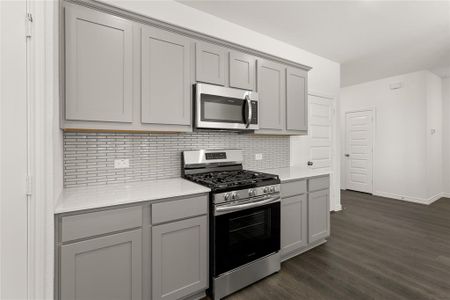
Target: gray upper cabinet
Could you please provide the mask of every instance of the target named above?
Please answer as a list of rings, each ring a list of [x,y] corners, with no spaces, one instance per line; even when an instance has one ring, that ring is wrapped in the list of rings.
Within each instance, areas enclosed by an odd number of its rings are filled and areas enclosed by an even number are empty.
[[[81,1],[80,5],[67,1],[63,1],[60,53],[63,60],[61,64],[61,128],[68,130],[86,129],[105,130],[192,132],[193,98],[193,84],[200,82],[240,89],[257,91],[259,95],[259,129],[254,133],[283,135],[290,134],[305,134],[307,130],[307,73],[308,67],[274,58],[274,60],[257,58],[259,52],[246,49],[241,51],[239,47],[217,40],[208,42],[198,35],[176,27],[161,28],[161,23],[152,27],[152,19],[145,23],[119,13],[93,3],[87,4]]]
[[[303,194],[281,199],[281,254],[282,258],[306,246],[308,242],[307,231],[308,222],[307,215],[307,194]]]
[[[327,189],[309,193],[308,206],[308,214],[309,218],[308,231],[308,242],[311,243],[321,240],[329,236],[330,229],[329,196],[329,190]]]
[[[260,132],[264,133],[265,130],[274,130],[277,132],[284,130],[284,124],[286,115],[285,112],[285,66],[266,60],[258,59],[257,64],[257,91],[259,95],[259,118]]]
[[[107,300],[115,299],[128,300],[142,300],[142,231],[140,230],[129,231],[64,245],[61,246],[60,300],[80,300],[84,299]]]
[[[88,121],[132,122],[132,50],[133,46],[132,31],[132,23],[127,20],[101,12],[70,4],[65,4],[65,103],[65,120]]]
[[[255,57],[250,55],[234,51],[229,51],[229,86],[231,87],[248,90],[255,90],[256,61]]]
[[[194,218],[155,226],[152,229],[152,299],[157,300],[163,299],[168,300],[180,299],[194,294],[207,288],[208,258],[207,219],[206,215]]]
[[[308,128],[308,119],[307,121],[308,114],[307,91],[307,72],[298,68],[286,67],[286,129],[294,131],[306,131]]]
[[[201,82],[209,83],[223,86],[226,84],[225,80],[226,76],[227,56],[227,49],[211,44],[200,42],[196,42],[196,53],[195,58],[196,72],[196,81]]]
[[[143,26],[141,34],[142,60],[141,66],[142,70],[141,89],[141,119],[142,123],[162,124],[171,125],[191,125],[191,119],[190,53],[190,39],[184,36],[147,26]]]

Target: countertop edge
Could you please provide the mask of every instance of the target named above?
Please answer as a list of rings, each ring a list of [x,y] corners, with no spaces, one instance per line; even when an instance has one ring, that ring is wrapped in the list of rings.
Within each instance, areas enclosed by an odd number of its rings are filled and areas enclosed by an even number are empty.
[[[176,192],[158,193],[157,197],[151,194],[150,190],[147,197],[146,195],[147,191],[137,192],[137,195],[129,195],[110,200],[111,201],[106,200],[92,203],[86,200],[86,203],[81,202],[79,203],[68,205],[64,202],[76,201],[71,199],[79,190],[80,194],[85,193],[82,187],[73,188],[66,188],[61,191],[59,195],[53,211],[53,215],[58,215],[81,212],[89,210],[104,209],[108,209],[120,206],[129,205],[136,205],[147,202],[151,204],[153,202],[161,202],[175,200],[178,198],[207,194],[211,191],[209,188],[189,181],[182,178],[176,178],[187,182],[187,183],[193,187],[186,188],[186,192]],[[107,188],[104,186],[96,186],[92,187],[86,187],[88,190],[92,188],[94,192],[96,188]],[[151,184],[162,182],[159,179],[154,181],[145,181]],[[126,191],[127,187],[126,188],[127,183],[123,183],[123,190]],[[121,189],[122,184],[118,184],[114,187]],[[67,193],[75,193],[68,196]],[[143,184],[146,182],[140,182],[138,184]],[[137,184],[137,182],[131,184]]]
[[[313,175],[303,176],[295,176],[291,178],[285,179],[280,178],[281,183],[286,183],[294,181],[298,181],[299,180],[311,178],[320,177],[328,175],[330,175],[333,173],[330,171],[322,173]]]
[[[120,201],[108,204],[100,205],[93,205],[91,206],[87,205],[82,208],[66,209],[61,209],[56,207],[53,213],[54,215],[58,215],[81,212],[91,210],[111,209],[122,206],[144,204],[142,203],[148,202],[149,204],[176,200],[183,197],[190,197],[200,195],[204,195],[209,194],[209,191],[200,192],[181,194],[171,195],[163,197],[137,199],[128,201]]]
[[[329,175],[333,174],[332,170],[328,169],[319,170],[315,169],[308,169],[304,167],[300,166],[289,166],[291,167],[278,168],[274,168],[261,170],[261,172],[276,174],[279,176],[281,183],[287,183],[293,181],[323,176]]]

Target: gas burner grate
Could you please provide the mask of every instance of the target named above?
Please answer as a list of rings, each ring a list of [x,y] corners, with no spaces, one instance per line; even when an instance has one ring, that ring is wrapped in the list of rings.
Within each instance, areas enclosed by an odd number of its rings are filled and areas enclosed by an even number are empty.
[[[258,172],[243,170],[239,170],[237,171],[220,171],[203,173],[187,175],[186,178],[195,182],[217,189],[226,188],[247,186],[254,185],[261,181],[269,179],[275,179],[279,178],[275,175]]]

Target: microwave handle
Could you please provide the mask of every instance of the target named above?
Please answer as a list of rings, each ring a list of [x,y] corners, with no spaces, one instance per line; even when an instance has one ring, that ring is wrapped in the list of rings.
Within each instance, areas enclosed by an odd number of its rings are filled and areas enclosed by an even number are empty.
[[[246,123],[246,127],[247,129],[250,125],[252,118],[253,114],[251,102],[249,95],[247,95],[249,94],[245,95],[246,103],[247,103],[248,111]]]

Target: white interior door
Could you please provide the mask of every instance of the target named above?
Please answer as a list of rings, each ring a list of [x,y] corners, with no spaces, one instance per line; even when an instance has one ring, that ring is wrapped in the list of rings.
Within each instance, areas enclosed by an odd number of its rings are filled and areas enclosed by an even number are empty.
[[[332,164],[333,127],[333,103],[332,99],[328,99],[316,96],[309,96],[309,135],[310,139],[309,144],[310,144],[309,151],[309,160],[308,165],[312,168],[330,168]]]
[[[345,125],[346,139],[345,155],[346,163],[346,188],[352,190],[369,193],[372,193],[373,187],[373,176],[372,172],[373,164],[373,112],[369,109],[368,111],[350,112],[346,113],[346,121]]]

